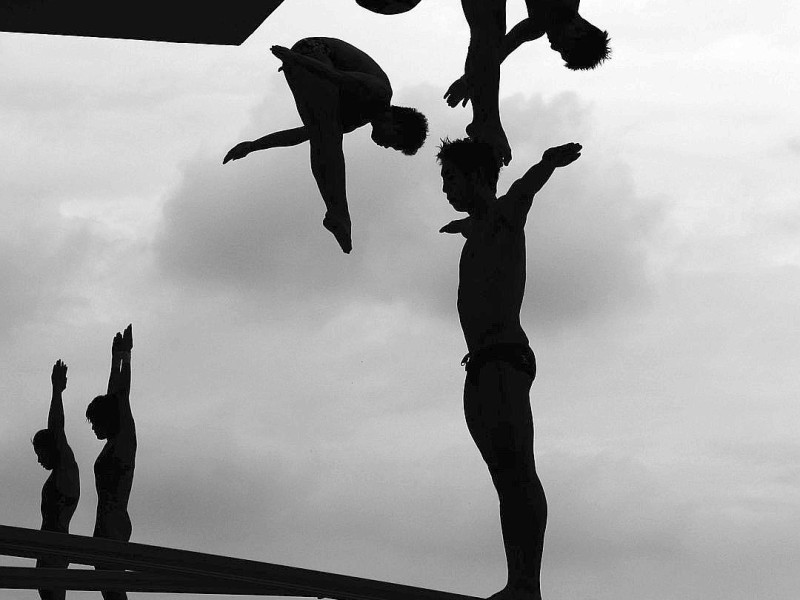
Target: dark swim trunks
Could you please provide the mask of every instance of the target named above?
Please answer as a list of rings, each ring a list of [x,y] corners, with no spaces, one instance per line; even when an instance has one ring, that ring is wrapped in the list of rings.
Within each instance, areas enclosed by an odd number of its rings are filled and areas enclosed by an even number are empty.
[[[465,355],[461,363],[465,368],[467,375],[467,380],[473,385],[478,385],[478,375],[482,367],[490,361],[500,360],[528,374],[533,381],[536,375],[536,363],[535,356],[529,345],[517,343],[504,343],[489,346]]]

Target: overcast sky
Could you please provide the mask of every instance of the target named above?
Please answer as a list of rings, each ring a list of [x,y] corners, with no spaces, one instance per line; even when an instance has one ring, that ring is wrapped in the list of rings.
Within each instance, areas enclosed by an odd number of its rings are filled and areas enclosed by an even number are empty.
[[[134,325],[132,404],[140,443],[131,501],[132,540],[484,596],[505,585],[505,567],[494,488],[463,423],[461,358],[466,351],[454,305],[461,238],[436,233],[455,214],[445,200],[434,155],[440,137],[461,137],[471,111],[447,108],[441,96],[462,69],[469,35],[457,0],[426,0],[408,14],[391,17],[370,14],[350,0],[288,0],[240,47],[216,47],[0,33],[0,432],[0,524],[38,528],[42,471],[29,440],[46,423],[52,362],[61,357],[70,367],[65,399],[67,434],[81,469],[82,496],[70,531],[90,535],[96,503],[91,465],[101,448],[83,415],[88,401],[105,390],[112,335],[130,322]],[[522,317],[540,366],[532,391],[537,463],[550,503],[542,586],[547,600],[795,600],[800,552],[800,335],[800,116],[795,105],[800,94],[800,8],[791,1],[585,0],[582,14],[612,36],[613,58],[594,72],[570,72],[544,41],[523,46],[502,67],[501,110],[515,158],[500,176],[503,191],[551,145],[582,142],[582,159],[557,173],[537,197],[528,224],[528,287]],[[313,35],[340,37],[369,52],[392,78],[396,104],[417,106],[431,120],[430,140],[413,158],[373,145],[366,129],[346,136],[345,148],[354,251],[347,257],[321,224],[324,209],[309,169],[307,147],[271,150],[222,166],[222,157],[235,143],[301,123],[270,47]],[[509,25],[523,16],[523,1],[509,0]],[[0,591],[0,598],[36,598],[35,592]]]

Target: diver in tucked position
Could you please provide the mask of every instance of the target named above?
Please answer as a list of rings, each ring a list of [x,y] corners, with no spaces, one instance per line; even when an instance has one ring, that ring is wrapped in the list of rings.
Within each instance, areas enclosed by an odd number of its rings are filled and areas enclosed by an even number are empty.
[[[540,573],[547,512],[545,495],[536,471],[533,450],[534,434],[529,392],[536,373],[536,361],[520,322],[520,312],[526,280],[526,256],[524,226],[535,194],[542,188],[556,169],[570,164],[580,156],[581,144],[572,143],[548,149],[540,161],[512,185],[504,196],[496,198],[499,167],[492,148],[487,143],[465,139],[443,142],[437,157],[441,165],[443,190],[454,209],[470,216],[445,225],[440,231],[444,233],[461,233],[466,239],[460,258],[457,308],[469,353],[461,363],[465,366],[464,407],[467,426],[488,468],[499,497],[501,525],[507,561],[508,581],[506,587],[491,598],[500,599],[541,600]]]
[[[67,441],[64,428],[65,422],[62,395],[67,383],[67,366],[59,359],[53,366],[51,377],[52,390],[47,429],[39,430],[34,436],[32,442],[39,464],[51,472],[42,489],[41,500],[42,530],[68,534],[70,522],[75,511],[80,497],[80,487],[79,470],[73,452]],[[56,568],[67,568],[69,561],[59,558],[44,558],[37,560],[37,567]],[[66,594],[65,590],[38,590],[42,600],[63,600]]]
[[[346,194],[344,157],[342,147],[343,135],[369,123],[372,127],[371,139],[378,145],[395,149],[409,155],[415,154],[427,137],[427,119],[415,109],[391,105],[392,90],[388,77],[375,61],[359,49],[339,39],[322,37],[300,39],[291,49],[274,45],[270,51],[284,63],[281,67],[294,97],[303,126],[275,132],[253,141],[246,141],[236,145],[225,156],[223,162],[240,159],[257,150],[297,145],[309,141],[311,169],[327,209],[322,225],[334,235],[345,254],[352,250],[351,225]]]
[[[112,346],[111,370],[106,394],[94,398],[87,407],[86,415],[97,438],[106,442],[94,464],[95,481],[98,500],[93,537],[129,541],[131,534],[131,523],[127,508],[132,485],[137,445],[135,426],[130,405],[132,329],[130,324],[122,334],[115,334]],[[124,600],[128,595],[124,592],[102,591],[104,600]],[[99,569],[118,569],[113,566],[95,565]]]
[[[506,33],[506,0],[462,0],[462,7],[470,28],[470,43],[463,76],[451,84],[444,97],[451,107],[473,101],[473,120],[467,128],[467,135],[479,141],[485,141],[494,147],[496,155],[503,164],[508,164],[511,159],[511,151],[500,119],[498,101],[501,62],[522,43],[534,40],[546,35],[552,49],[560,53],[567,67],[574,70],[594,68],[610,56],[608,34],[582,18],[578,12],[579,0],[525,0],[529,16]]]

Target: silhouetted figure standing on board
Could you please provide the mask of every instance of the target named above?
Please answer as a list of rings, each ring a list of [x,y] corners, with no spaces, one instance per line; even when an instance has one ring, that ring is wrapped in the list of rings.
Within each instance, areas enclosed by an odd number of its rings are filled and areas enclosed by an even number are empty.
[[[498,101],[501,62],[523,43],[547,35],[552,49],[560,53],[569,69],[593,69],[610,55],[608,35],[581,17],[578,12],[579,0],[526,0],[529,16],[506,33],[506,0],[462,0],[462,6],[470,28],[470,44],[465,66],[465,74],[451,85],[444,96],[450,106],[454,108],[460,101],[464,106],[470,98],[473,103],[473,120],[467,128],[467,134],[474,139],[491,144],[502,162],[507,165],[511,158],[511,151],[500,119]]]
[[[41,503],[42,524],[41,530],[68,534],[70,522],[75,511],[80,497],[80,485],[79,470],[73,452],[66,439],[64,413],[62,395],[67,383],[67,366],[59,359],[53,366],[51,377],[52,390],[47,429],[38,430],[32,440],[39,464],[51,472],[42,488]],[[37,567],[58,568],[67,568],[69,561],[59,558],[42,558],[37,561]],[[63,600],[66,594],[65,590],[50,590],[38,590],[42,600]]]
[[[94,537],[128,541],[131,535],[131,523],[127,508],[132,485],[137,445],[135,426],[130,405],[132,329],[130,324],[122,334],[117,333],[113,339],[111,369],[106,395],[93,398],[86,411],[86,415],[97,438],[106,441],[94,465],[95,481],[98,499]],[[102,591],[104,600],[122,600],[127,598],[126,592]],[[115,569],[119,567],[96,565],[98,569]]]
[[[533,450],[533,422],[528,393],[536,373],[535,357],[520,323],[520,312],[526,280],[526,256],[524,226],[535,194],[542,188],[556,169],[570,164],[580,156],[581,145],[572,143],[548,149],[538,163],[512,185],[504,196],[496,198],[499,169],[492,149],[485,143],[465,139],[443,142],[437,157],[441,165],[444,192],[454,209],[469,214],[467,218],[451,222],[439,231],[446,233],[460,233],[466,238],[459,265],[458,313],[469,352],[462,363],[467,371],[464,392],[464,409],[468,429],[488,467],[500,500],[500,516],[508,569],[508,583],[494,598],[539,600],[541,563],[547,512],[545,495],[536,471]]]
[[[372,140],[380,146],[393,148],[409,155],[415,154],[427,137],[427,119],[415,109],[390,105],[392,90],[388,77],[374,60],[361,50],[341,40],[323,37],[301,39],[290,49],[274,45],[270,51],[283,62],[282,68],[294,98],[304,126],[269,134],[259,139],[238,144],[227,153],[222,163],[242,158],[254,151],[309,142],[311,168],[327,209],[322,225],[334,235],[345,254],[351,252],[351,223],[346,195],[345,164],[342,147],[343,135],[369,123],[372,127]]]

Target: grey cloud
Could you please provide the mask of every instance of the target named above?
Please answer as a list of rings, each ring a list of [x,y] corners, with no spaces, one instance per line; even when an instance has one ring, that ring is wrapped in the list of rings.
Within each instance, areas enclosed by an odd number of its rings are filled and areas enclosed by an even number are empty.
[[[553,509],[550,516],[553,535],[547,544],[555,561],[578,569],[601,563],[623,562],[634,558],[667,562],[674,560],[682,553],[687,524],[682,517],[687,501],[670,490],[666,482],[660,480],[655,471],[628,454],[605,452],[594,455],[561,451],[541,454],[538,460],[543,467],[542,478],[548,482],[549,501]]]
[[[352,256],[342,255],[330,234],[320,226],[324,208],[311,175],[306,147],[261,152],[222,167],[221,158],[228,148],[220,148],[218,156],[199,159],[185,166],[183,181],[166,202],[162,229],[156,247],[158,260],[166,276],[184,284],[234,291],[241,298],[257,298],[285,305],[323,294],[333,306],[355,297],[380,301],[404,300],[422,311],[449,316],[454,304],[460,238],[436,233],[439,227],[453,217],[440,192],[441,183],[434,157],[439,137],[458,137],[468,112],[448,109],[430,85],[400,90],[397,102],[419,106],[432,123],[430,139],[417,156],[411,158],[373,147],[363,131],[349,135],[345,144],[354,246]],[[530,267],[528,310],[554,328],[589,315],[606,313],[646,293],[644,244],[662,217],[658,202],[637,197],[627,167],[603,159],[602,144],[591,138],[591,113],[573,94],[565,94],[548,103],[516,96],[503,103],[503,114],[515,151],[514,166],[501,176],[501,189],[538,159],[545,147],[574,140],[585,142],[585,157],[577,164],[557,173],[536,203],[529,227]],[[298,119],[284,94],[273,92],[256,112],[244,136],[251,140],[267,131],[296,125]]]
[[[588,181],[579,178],[569,179],[567,173],[556,172],[554,179],[536,200],[528,227],[529,266],[528,289],[525,312],[533,319],[543,322],[546,329],[557,329],[560,323],[568,323],[623,312],[646,300],[651,293],[647,269],[648,243],[664,217],[664,208],[657,200],[637,197],[629,170],[621,164],[585,164]],[[590,149],[585,151],[587,163],[592,160]]]
[[[62,232],[54,233],[50,223],[41,224],[31,227],[24,227],[16,234],[0,241],[0,279],[2,286],[0,297],[0,332],[7,333],[10,329],[22,328],[39,319],[50,319],[57,315],[64,315],[83,303],[80,292],[70,285],[76,274],[86,267],[96,246],[89,231],[80,225],[74,227],[66,226]]]

